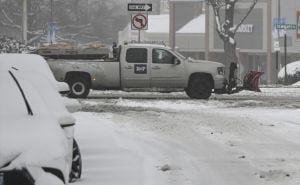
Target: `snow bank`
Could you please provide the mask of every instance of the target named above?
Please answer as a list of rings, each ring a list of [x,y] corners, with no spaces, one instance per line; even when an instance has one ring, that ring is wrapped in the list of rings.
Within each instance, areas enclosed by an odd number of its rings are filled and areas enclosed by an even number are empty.
[[[293,62],[287,65],[287,74],[289,75],[293,75],[297,73],[295,72],[300,72],[300,61],[297,61]],[[283,67],[278,74],[279,79],[280,78],[284,78],[285,74],[285,67]]]
[[[294,87],[300,87],[300,81],[291,85]]]

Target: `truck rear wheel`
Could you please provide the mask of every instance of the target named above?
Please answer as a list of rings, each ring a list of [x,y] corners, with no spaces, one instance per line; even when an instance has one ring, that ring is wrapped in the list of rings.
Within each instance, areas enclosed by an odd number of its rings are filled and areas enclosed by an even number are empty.
[[[86,98],[88,96],[90,89],[89,81],[84,78],[73,78],[68,81],[68,83],[70,87],[70,92],[69,97],[74,98]]]
[[[195,79],[191,79],[191,80],[188,87],[185,90],[186,93],[190,98],[195,99],[208,99],[211,95],[212,91],[212,87],[209,81],[205,79],[197,78],[193,78]]]

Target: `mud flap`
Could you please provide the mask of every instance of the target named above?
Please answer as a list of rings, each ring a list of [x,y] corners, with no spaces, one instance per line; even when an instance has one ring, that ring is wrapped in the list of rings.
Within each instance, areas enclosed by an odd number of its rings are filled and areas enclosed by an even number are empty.
[[[259,87],[259,83],[260,77],[265,73],[256,71],[251,71],[249,72],[245,75],[245,76],[243,80],[243,89],[246,90],[258,92],[262,92],[261,91]]]

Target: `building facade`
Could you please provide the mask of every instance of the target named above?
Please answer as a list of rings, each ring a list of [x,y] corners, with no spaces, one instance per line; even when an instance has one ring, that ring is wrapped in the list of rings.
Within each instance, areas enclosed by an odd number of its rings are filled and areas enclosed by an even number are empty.
[[[240,76],[251,70],[256,70],[266,72],[262,79],[262,83],[275,83],[277,80],[277,72],[285,65],[283,32],[287,34],[287,63],[300,60],[300,28],[300,1],[298,0],[291,0],[287,3],[282,0],[260,0],[251,13],[241,26],[235,38],[237,43],[239,63],[239,72]],[[216,61],[224,63],[224,54],[223,43],[216,32],[214,15],[211,7],[209,10],[209,16],[205,16],[203,8],[206,5],[202,2],[193,0],[189,1],[185,0],[170,0],[174,5],[175,13],[173,22],[175,30],[175,44],[184,55],[200,59],[205,59],[205,47],[209,48],[209,60]],[[171,45],[169,37],[170,31],[166,27],[170,26],[170,18],[168,22],[167,18],[162,16],[163,21],[165,26],[162,33],[151,31],[151,18],[149,18],[149,23],[150,29],[147,31],[142,31],[142,40],[163,40],[167,45]],[[251,1],[241,1],[236,5],[235,16],[235,25],[244,16],[251,4]],[[278,69],[276,64],[275,45],[279,41],[280,50],[278,64]],[[290,26],[285,30],[276,30],[278,25],[285,25]],[[205,31],[205,21],[206,17],[209,20],[208,35]],[[161,13],[171,13],[167,8],[161,8]],[[153,27],[162,26],[156,23],[153,23]],[[164,1],[164,7],[169,7],[165,5],[167,1]],[[159,15],[155,22],[159,22]],[[130,29],[125,32],[132,32]],[[224,16],[223,12],[220,17]],[[123,29],[120,33],[124,33]],[[205,42],[207,40],[210,42]]]

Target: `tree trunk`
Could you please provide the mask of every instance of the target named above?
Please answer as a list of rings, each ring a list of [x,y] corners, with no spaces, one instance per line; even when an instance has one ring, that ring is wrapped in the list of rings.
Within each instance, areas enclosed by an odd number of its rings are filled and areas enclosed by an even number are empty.
[[[238,59],[236,55],[236,43],[233,43],[229,41],[225,41],[224,43],[225,57],[225,71],[228,77],[228,85],[227,89],[230,93],[237,84],[236,77],[237,79],[236,72],[238,60]]]
[[[226,74],[229,75],[230,69],[230,64],[233,63],[238,63],[238,60],[236,54],[236,45],[235,43],[233,44],[228,41],[224,41],[224,46],[225,64]]]

